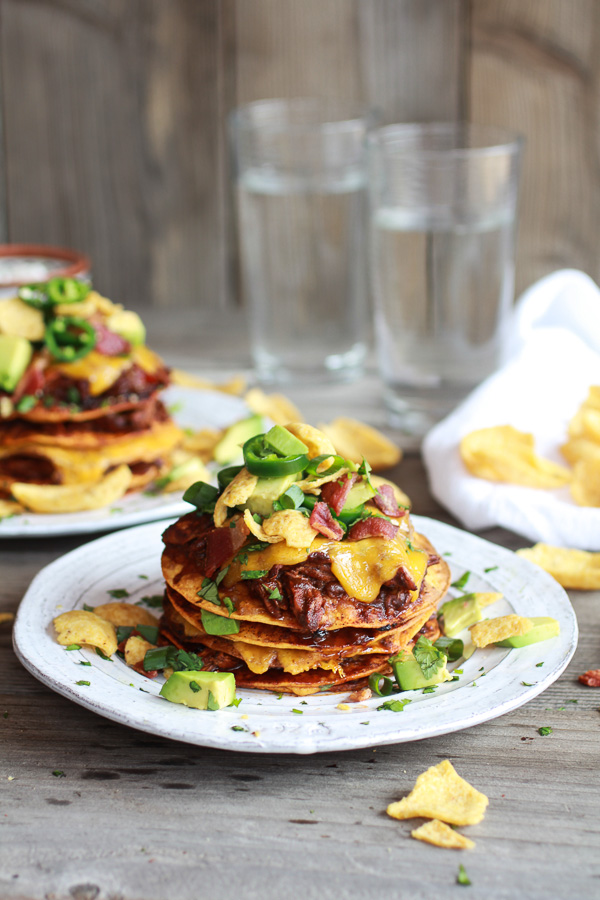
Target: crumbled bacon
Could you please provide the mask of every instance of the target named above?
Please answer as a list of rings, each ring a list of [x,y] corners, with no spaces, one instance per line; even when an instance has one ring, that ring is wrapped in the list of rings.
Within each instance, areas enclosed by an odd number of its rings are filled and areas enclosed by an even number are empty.
[[[587,686],[592,687],[600,687],[600,669],[593,670],[589,670],[578,677],[579,682]]]
[[[98,322],[94,322],[94,327],[97,335],[96,339],[95,350],[103,355],[110,356],[115,356],[127,354],[131,352],[131,344],[122,336],[108,329],[102,324]]]
[[[344,533],[342,527],[334,520],[328,505],[324,502],[319,501],[315,505],[310,516],[309,522],[313,529],[326,537],[337,541],[342,539]],[[329,488],[329,485],[324,486]]]
[[[398,527],[386,519],[374,516],[358,522],[353,525],[348,532],[347,536],[347,540],[352,541],[356,541],[372,537],[383,537],[390,540],[394,539],[398,531]]]
[[[206,574],[210,579],[244,544],[249,532],[243,519],[239,518],[231,528],[229,524],[225,527],[211,529],[206,536]]]
[[[384,515],[395,517],[399,517],[405,514],[406,510],[399,508],[393,489],[391,485],[383,484],[378,489],[378,493],[373,497],[373,501]]]
[[[336,515],[339,515],[343,508],[351,488],[359,476],[354,473],[349,473],[338,480],[326,483],[322,486],[321,493],[322,498],[328,506],[332,508]]]

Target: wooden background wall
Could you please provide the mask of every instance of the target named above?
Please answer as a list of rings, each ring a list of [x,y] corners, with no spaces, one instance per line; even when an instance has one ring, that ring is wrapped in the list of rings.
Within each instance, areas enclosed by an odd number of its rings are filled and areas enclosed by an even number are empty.
[[[97,286],[109,295],[134,306],[223,308],[237,301],[236,244],[227,147],[226,116],[239,103],[264,97],[318,94],[370,101],[380,107],[389,121],[467,118],[514,128],[525,134],[528,143],[523,178],[517,278],[517,290],[559,266],[577,266],[600,280],[600,162],[600,2],[594,0],[183,0],[0,0],[0,79],[2,143],[0,190],[0,239],[71,245],[91,253]]]

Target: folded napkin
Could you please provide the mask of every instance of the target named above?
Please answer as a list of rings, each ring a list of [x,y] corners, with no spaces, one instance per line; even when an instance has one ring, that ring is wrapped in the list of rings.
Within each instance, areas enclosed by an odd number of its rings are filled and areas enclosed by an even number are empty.
[[[558,448],[566,441],[568,423],[586,397],[590,386],[600,384],[600,290],[586,274],[573,270],[563,270],[546,277],[527,290],[515,306],[509,343],[512,355],[504,366],[480,385],[460,406],[428,433],[423,446],[423,453],[433,496],[470,530],[476,531],[498,525],[522,535],[530,540],[589,550],[600,550],[600,508],[579,507],[571,498],[569,488],[543,490],[487,481],[470,475],[459,456],[459,441],[469,432],[494,425],[510,425],[535,436],[537,453],[566,466]]]

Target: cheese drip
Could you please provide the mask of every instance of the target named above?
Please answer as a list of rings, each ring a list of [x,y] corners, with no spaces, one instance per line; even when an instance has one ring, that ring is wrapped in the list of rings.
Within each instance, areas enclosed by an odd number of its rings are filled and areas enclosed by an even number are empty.
[[[123,356],[110,357],[93,350],[81,359],[70,363],[56,364],[56,368],[71,379],[84,379],[88,381],[91,395],[97,396],[103,393],[115,383],[121,374],[135,363],[148,374],[154,374],[162,364],[160,358],[145,346],[141,345],[133,348],[129,355]]]
[[[332,572],[350,597],[365,602],[372,602],[379,595],[382,585],[393,578],[401,566],[405,566],[417,586],[417,590],[411,592],[413,600],[417,598],[427,568],[428,552],[415,548],[411,549],[404,533],[398,531],[395,539],[391,541],[380,537],[354,541],[333,542],[318,536],[307,549],[290,548],[284,543],[274,544],[263,550],[249,553],[246,564],[232,566],[225,581],[225,586],[230,586],[241,578],[241,572],[251,570],[268,571],[276,564],[293,565],[304,561],[310,553],[318,551],[326,553],[331,561]]]
[[[263,647],[245,642],[237,641],[234,646],[240,656],[251,671],[256,674],[263,674],[277,662],[284,672],[294,675],[316,668],[337,671],[342,671],[339,661],[324,659],[318,652],[301,650],[277,649]]]

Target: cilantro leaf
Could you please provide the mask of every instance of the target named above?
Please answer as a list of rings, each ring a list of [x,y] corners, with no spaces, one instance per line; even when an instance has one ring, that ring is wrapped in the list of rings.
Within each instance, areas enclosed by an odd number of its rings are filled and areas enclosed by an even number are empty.
[[[468,581],[471,574],[471,571],[465,571],[462,576],[454,582],[451,583],[451,587],[458,588],[456,589],[462,590],[466,585]]]
[[[190,688],[192,692],[197,693],[195,692],[200,692],[201,689],[199,684],[194,680],[190,680],[189,685]]]
[[[413,655],[426,679],[432,678],[437,672],[445,666],[447,658],[445,654],[434,646],[431,641],[422,635],[417,641],[413,649]]]
[[[124,589],[113,589],[111,590],[107,590],[107,592],[112,598],[117,599],[121,599],[129,596],[128,590]]]
[[[459,863],[459,868],[457,876],[457,883],[465,886],[469,886],[472,884],[469,878],[463,865]]]
[[[541,736],[545,736],[549,735],[553,733],[553,729],[550,727],[544,726],[546,727],[542,727],[538,728],[538,732]]]
[[[241,576],[242,580],[252,580],[256,579],[261,578],[268,574],[268,570],[246,570],[241,572]]]
[[[220,603],[217,584],[212,580],[206,577],[205,577],[202,582],[201,588],[197,593],[200,597],[216,605],[220,605]]]
[[[163,594],[159,595],[143,596],[140,600],[136,602],[136,605],[145,605],[152,608],[162,608],[163,604]]]
[[[409,699],[400,699],[402,700],[385,701],[382,705],[377,707],[377,711],[386,710],[396,712],[400,712],[404,709],[407,704],[412,701]]]

